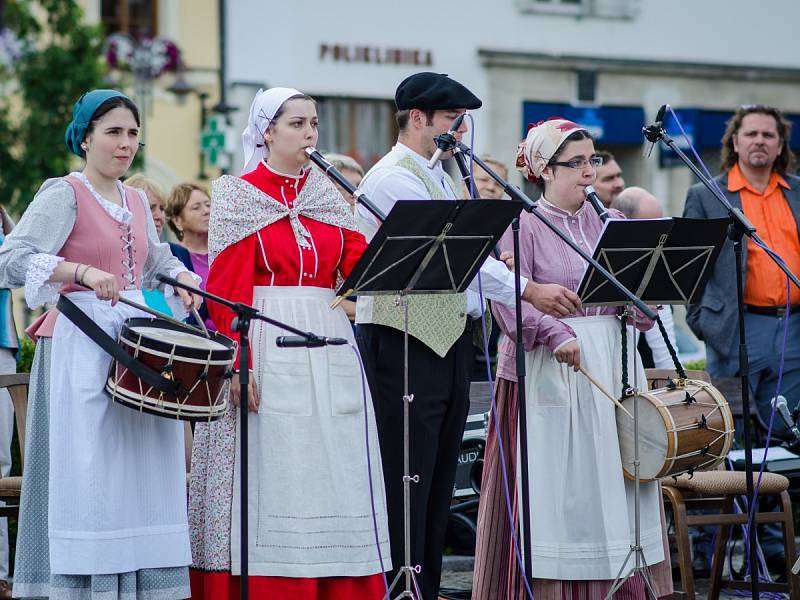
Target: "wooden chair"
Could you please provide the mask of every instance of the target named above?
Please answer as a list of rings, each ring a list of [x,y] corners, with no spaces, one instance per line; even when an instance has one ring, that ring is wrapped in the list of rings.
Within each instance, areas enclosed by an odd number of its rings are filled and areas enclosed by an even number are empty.
[[[709,600],[717,600],[722,588],[749,589],[749,582],[722,581],[722,574],[728,537],[731,526],[747,523],[748,515],[734,512],[734,501],[737,495],[746,495],[746,480],[744,471],[698,471],[691,476],[683,475],[676,478],[669,477],[661,480],[663,500],[671,505],[673,515],[682,591],[676,591],[673,597],[694,600],[695,596],[689,533],[688,527],[707,525],[716,525],[720,527],[712,556],[711,583],[708,596]],[[788,492],[789,480],[781,475],[764,472],[758,497],[775,496],[781,508],[774,512],[757,512],[754,517],[756,523],[781,523],[784,534],[784,549],[787,565],[787,584],[761,583],[761,590],[766,591],[788,592],[792,600],[800,600],[800,581],[789,571],[795,556],[794,530],[791,503]],[[663,387],[668,379],[677,376],[673,370],[647,369],[646,373],[650,389]],[[725,388],[726,395],[735,417],[741,398],[728,397],[736,391],[733,383]],[[687,371],[688,378],[711,382],[708,374],[702,371]],[[689,515],[689,511],[704,511]],[[713,514],[704,514],[713,509]]]
[[[20,470],[24,464],[25,432],[26,425],[29,373],[0,375],[0,389],[7,389],[11,397],[15,413],[15,420],[18,437],[21,463]],[[0,507],[0,517],[18,516],[22,484],[22,476],[11,476],[0,479],[0,498],[7,505]]]

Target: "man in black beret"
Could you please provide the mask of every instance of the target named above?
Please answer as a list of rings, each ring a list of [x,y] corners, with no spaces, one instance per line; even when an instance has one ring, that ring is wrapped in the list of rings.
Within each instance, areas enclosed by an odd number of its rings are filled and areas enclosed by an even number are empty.
[[[411,563],[422,568],[417,577],[424,600],[435,600],[438,594],[443,550],[459,450],[469,406],[470,373],[473,359],[472,329],[478,327],[484,308],[480,302],[477,277],[464,294],[409,295],[409,388],[414,400],[411,406],[411,474],[420,480],[411,484]],[[434,136],[446,132],[463,111],[480,108],[482,101],[461,84],[443,74],[427,72],[414,74],[400,83],[395,94],[399,132],[397,144],[366,174],[360,188],[387,215],[396,200],[454,200],[461,197],[460,189],[438,163],[432,170],[426,165],[436,150]],[[359,297],[356,310],[357,338],[370,384],[380,441],[386,491],[392,559],[391,583],[404,562],[403,461],[404,313],[391,296]],[[574,313],[581,302],[573,292],[555,284],[537,284],[522,277],[523,299],[544,312],[559,317]],[[514,276],[503,263],[490,257],[480,269],[483,296],[511,306],[515,300]],[[379,225],[373,216],[359,207],[359,226],[370,239]],[[463,122],[455,134],[458,139],[468,130]],[[401,580],[394,593],[406,588]]]

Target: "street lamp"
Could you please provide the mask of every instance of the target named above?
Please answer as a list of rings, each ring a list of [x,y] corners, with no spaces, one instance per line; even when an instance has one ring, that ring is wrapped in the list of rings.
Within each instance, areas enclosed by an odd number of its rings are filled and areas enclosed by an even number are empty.
[[[208,110],[206,104],[209,94],[196,88],[187,81],[184,76],[184,68],[182,64],[175,81],[167,90],[175,95],[178,99],[178,103],[184,103],[187,96],[193,94],[198,97],[200,104],[200,133],[204,130],[207,122],[208,114]],[[205,180],[209,178],[205,172],[206,162],[205,152],[201,149],[199,153],[199,172],[197,176],[198,180]]]
[[[167,90],[175,94],[179,102],[183,103],[188,95],[192,94],[197,95],[200,103],[201,114],[200,119],[200,131],[202,136],[208,122],[209,110],[206,104],[209,94],[196,88],[186,80],[184,74],[186,70],[185,65],[181,62],[178,69],[176,78],[174,82]],[[228,115],[238,109],[228,105],[221,100],[217,105],[210,109],[213,113],[223,115],[227,119]],[[205,172],[206,162],[206,155],[205,150],[201,147],[199,158],[200,164],[200,171],[198,175],[198,179],[207,179],[208,177]],[[227,169],[223,168],[221,172],[226,173]]]
[[[168,40],[161,38],[137,40],[125,33],[114,33],[107,37],[104,46],[104,55],[111,69],[128,70],[134,75],[134,82],[135,96],[141,108],[141,122],[142,137],[145,138],[145,116],[150,110],[152,94],[152,81],[164,73],[177,71],[181,63],[180,58],[180,52],[176,44]]]

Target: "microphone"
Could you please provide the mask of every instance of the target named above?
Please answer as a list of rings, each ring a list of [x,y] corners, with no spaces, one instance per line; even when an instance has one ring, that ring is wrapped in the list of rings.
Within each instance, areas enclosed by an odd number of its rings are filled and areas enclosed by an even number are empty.
[[[661,135],[663,131],[663,127],[662,127],[666,109],[668,105],[664,104],[660,108],[657,114],[655,122],[651,125],[643,128],[643,132],[646,138],[650,142],[649,146],[646,146],[643,152],[644,158],[649,158],[656,143],[661,139]]]
[[[437,149],[431,158],[427,165],[429,169],[434,169],[437,164],[441,159],[443,153],[451,149],[455,142],[454,134],[455,134],[465,118],[466,112],[463,112],[455,118],[447,133],[442,135],[436,136],[434,139],[437,145]]]
[[[293,348],[304,347],[311,348],[320,347],[328,345],[347,345],[348,341],[343,338],[329,338],[321,336],[315,336],[310,339],[302,336],[280,336],[276,338],[276,346],[284,348]]]
[[[776,410],[787,427],[798,441],[800,441],[800,430],[796,425],[794,420],[792,417],[787,404],[786,398],[782,395],[778,395],[777,397],[773,397],[771,401],[772,405]]]
[[[309,145],[304,151],[308,157],[328,178],[337,183],[350,194],[351,194],[355,201],[363,205],[378,221],[382,222],[386,220],[386,215],[372,203],[362,191],[357,188],[339,171],[328,161],[324,157],[315,147]]]
[[[610,217],[604,205],[597,195],[595,189],[590,184],[584,188],[587,201],[589,202],[600,217],[602,222],[604,222]]]

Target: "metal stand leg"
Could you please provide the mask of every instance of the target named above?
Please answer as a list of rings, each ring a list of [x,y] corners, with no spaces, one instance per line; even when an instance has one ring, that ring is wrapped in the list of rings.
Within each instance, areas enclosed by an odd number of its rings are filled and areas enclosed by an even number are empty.
[[[404,578],[404,590],[396,599],[409,598],[416,600],[423,600],[418,594],[418,584],[415,576],[422,571],[420,565],[411,565],[411,524],[410,489],[411,483],[419,483],[419,475],[410,475],[410,407],[413,397],[409,390],[408,325],[408,296],[401,293],[395,302],[403,306],[404,316],[404,393],[403,397],[404,407],[403,415],[404,463],[403,486],[404,524],[404,563],[389,587],[385,600],[390,600],[392,589]]]
[[[639,396],[637,362],[638,354],[635,343],[630,345],[633,356],[633,377],[634,433],[634,516],[635,536],[634,541],[605,599],[610,600],[626,581],[636,574],[640,573],[645,583],[648,597],[655,600],[657,597],[648,564],[645,558],[641,544],[640,501],[640,466],[639,443]],[[634,308],[629,306],[623,314],[623,318],[635,318]],[[634,565],[626,576],[622,576],[632,556],[634,559]]]

